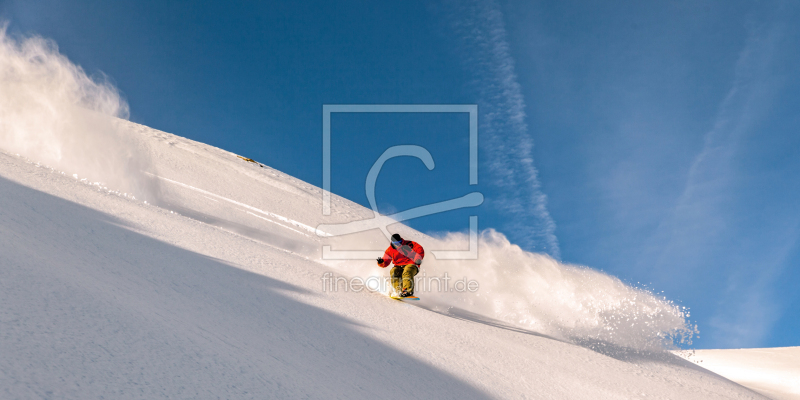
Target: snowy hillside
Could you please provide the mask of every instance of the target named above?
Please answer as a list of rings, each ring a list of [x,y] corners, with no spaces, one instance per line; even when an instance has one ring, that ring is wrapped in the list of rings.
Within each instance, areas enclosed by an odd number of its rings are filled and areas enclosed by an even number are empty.
[[[800,347],[779,348],[743,349],[713,350],[677,351],[678,355],[703,367],[776,400],[800,400]]]
[[[369,262],[324,261],[319,256],[321,244],[378,251],[387,244],[378,230],[342,239],[316,236],[317,225],[368,218],[372,212],[334,195],[332,217],[322,219],[320,189],[225,151],[127,122],[116,122],[127,147],[147,161],[137,164],[146,174],[121,175],[120,182],[136,181],[128,187],[109,186],[101,171],[76,173],[39,164],[34,154],[0,153],[0,397],[7,399],[56,398],[471,398],[597,399],[602,398],[711,399],[757,399],[763,396],[658,348],[669,334],[681,334],[685,318],[669,303],[598,272],[561,264],[544,256],[523,252],[496,233],[484,233],[480,261],[491,266],[488,273],[468,262],[446,263],[427,258],[422,268],[432,275],[446,272],[481,282],[477,293],[429,293],[417,304],[393,301],[379,293],[323,290],[323,276],[382,276],[388,273]],[[457,235],[436,240],[397,225],[396,229],[426,245],[458,248],[465,240]]]

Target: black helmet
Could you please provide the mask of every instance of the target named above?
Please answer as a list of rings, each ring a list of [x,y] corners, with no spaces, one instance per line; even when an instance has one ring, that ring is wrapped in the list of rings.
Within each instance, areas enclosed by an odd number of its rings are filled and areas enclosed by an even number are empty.
[[[393,248],[397,248],[401,243],[403,239],[402,238],[399,234],[393,234],[391,237],[391,244]]]

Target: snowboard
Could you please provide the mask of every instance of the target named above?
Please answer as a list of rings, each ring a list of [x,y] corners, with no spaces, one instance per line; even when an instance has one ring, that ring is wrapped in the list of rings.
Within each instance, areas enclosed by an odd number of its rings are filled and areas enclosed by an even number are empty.
[[[404,297],[394,296],[390,296],[390,298],[400,301],[413,300],[420,300],[420,298],[413,296]]]

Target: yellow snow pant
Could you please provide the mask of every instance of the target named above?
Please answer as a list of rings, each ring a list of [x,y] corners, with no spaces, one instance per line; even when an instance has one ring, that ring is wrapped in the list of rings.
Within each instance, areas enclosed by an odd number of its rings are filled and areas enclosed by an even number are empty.
[[[419,272],[419,268],[414,264],[409,264],[407,265],[396,265],[390,270],[392,284],[397,294],[401,293],[401,278],[402,280],[402,288],[413,294],[414,288],[414,277]]]

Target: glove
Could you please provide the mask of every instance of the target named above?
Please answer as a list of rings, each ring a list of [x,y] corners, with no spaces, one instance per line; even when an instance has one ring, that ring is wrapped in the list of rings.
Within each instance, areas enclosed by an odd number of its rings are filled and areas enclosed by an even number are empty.
[[[377,263],[379,264],[383,264],[384,262],[383,258],[379,257],[378,259],[377,257]]]
[[[417,259],[414,261],[417,266],[420,266],[422,262],[422,259]]]

